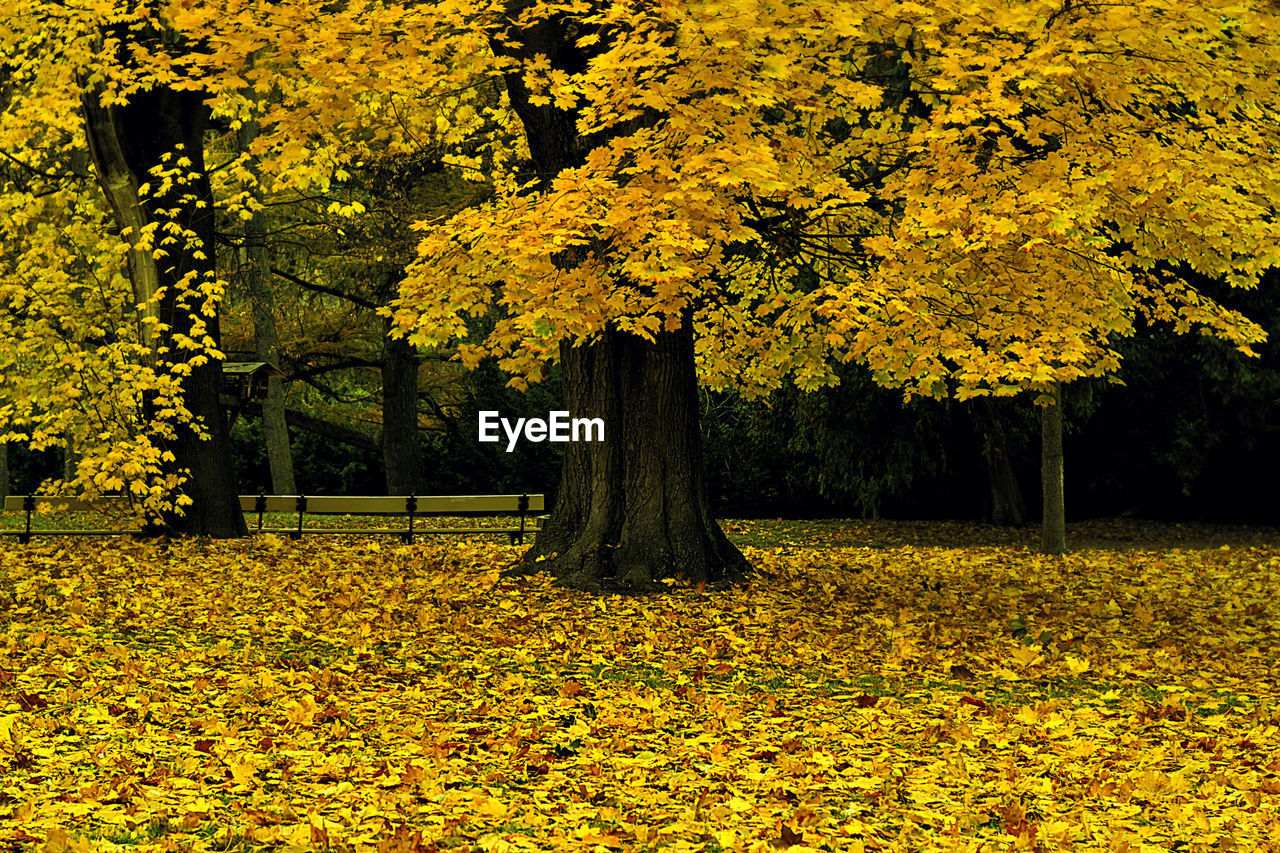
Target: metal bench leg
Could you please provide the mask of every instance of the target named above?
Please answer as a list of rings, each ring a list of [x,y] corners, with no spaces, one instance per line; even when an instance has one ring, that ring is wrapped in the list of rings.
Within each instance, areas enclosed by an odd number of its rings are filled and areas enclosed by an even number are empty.
[[[24,497],[23,505],[25,513],[25,522],[24,531],[19,537],[20,544],[30,544],[32,517],[35,506],[35,498],[31,494]]]
[[[297,540],[301,538],[303,531],[303,520],[307,505],[307,500],[305,495],[299,495],[296,502],[298,515],[296,532],[290,534],[292,539]]]
[[[417,501],[416,496],[411,495],[406,498],[406,502],[405,506],[408,519],[408,525],[407,532],[402,536],[402,540],[407,544],[412,544],[414,533],[414,520],[417,507]]]
[[[518,544],[523,545],[527,515],[529,503],[529,498],[527,494],[520,495],[518,503],[520,515],[520,529],[518,535]],[[512,544],[517,544],[514,535]]]

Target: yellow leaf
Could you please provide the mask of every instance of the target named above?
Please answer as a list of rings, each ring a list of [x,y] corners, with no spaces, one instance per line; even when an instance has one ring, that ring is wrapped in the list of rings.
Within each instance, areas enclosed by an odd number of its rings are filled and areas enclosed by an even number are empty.
[[[713,833],[713,836],[721,847],[727,850],[736,849],[737,835],[733,830],[719,830]]]
[[[15,741],[16,737],[13,730],[20,717],[20,714],[15,713],[1,716],[0,717],[0,741]]]
[[[489,818],[502,818],[506,816],[508,811],[507,806],[498,799],[482,794],[476,794],[472,800],[472,807],[475,812]]]
[[[1091,669],[1091,665],[1090,660],[1073,655],[1066,655],[1064,659],[1066,665],[1070,672],[1075,675],[1080,675]]]
[[[248,784],[254,780],[257,768],[252,763],[235,760],[228,760],[227,764],[234,781],[238,784]]]

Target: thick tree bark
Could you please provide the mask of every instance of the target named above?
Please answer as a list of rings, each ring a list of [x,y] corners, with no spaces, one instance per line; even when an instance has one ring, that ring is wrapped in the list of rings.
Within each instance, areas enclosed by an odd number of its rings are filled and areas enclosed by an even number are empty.
[[[179,92],[162,88],[134,94],[126,106],[102,108],[97,92],[89,91],[83,101],[91,151],[106,194],[121,227],[135,227],[156,220],[155,209],[177,210],[177,223],[198,236],[199,245],[172,247],[163,263],[155,263],[147,253],[131,252],[129,260],[136,296],[146,305],[159,287],[164,294],[153,310],[162,331],[153,336],[144,324],[144,340],[159,345],[156,367],[162,371],[182,352],[175,343],[180,335],[190,335],[199,301],[182,282],[189,272],[212,273],[214,244],[212,192],[205,170],[203,140],[208,111],[199,92]],[[176,424],[176,440],[157,439],[174,455],[174,469],[188,473],[183,490],[193,502],[181,515],[174,513],[163,519],[160,528],[172,533],[230,537],[246,535],[246,528],[237,497],[227,425],[219,397],[222,390],[221,362],[212,359],[193,367],[183,384],[183,404],[207,432],[203,438],[187,424]],[[177,186],[169,195],[139,203],[138,189],[166,154],[176,155],[179,144],[198,177],[193,183]],[[219,332],[216,316],[205,318],[207,335],[217,342]]]
[[[259,360],[279,365],[279,343],[275,320],[274,294],[269,278],[270,265],[267,255],[265,226],[258,214],[244,224],[244,252],[241,268],[252,306],[255,352]],[[268,378],[266,399],[262,402],[262,422],[273,492],[277,494],[297,494],[288,428],[285,413],[286,406],[283,381],[279,376]],[[238,134],[241,151],[246,151],[259,129],[256,121],[249,121],[242,126]]]
[[[1041,408],[1042,426],[1042,480],[1043,502],[1041,552],[1047,554],[1061,554],[1066,551],[1064,494],[1062,389],[1056,382],[1048,393],[1053,401]]]
[[[611,588],[652,589],[661,578],[682,577],[694,582],[736,581],[745,577],[752,567],[724,535],[710,513],[702,464],[692,330],[688,322],[679,331],[659,334],[653,343],[627,333],[609,332],[592,345],[561,348],[566,405],[574,417],[601,418],[605,424],[604,441],[568,443],[555,510],[526,558],[549,557],[539,568],[548,568],[566,585],[591,589]]]
[[[752,567],[719,528],[710,511],[703,471],[692,323],[687,315],[679,331],[659,333],[653,342],[608,327],[593,342],[560,346],[566,407],[573,418],[602,418],[606,428],[604,442],[573,442],[566,445],[560,487],[551,517],[525,558],[527,565],[554,572],[562,584],[588,589],[655,589],[660,579],[681,576],[695,582],[735,581],[744,578]],[[544,189],[565,169],[580,165],[589,151],[608,140],[578,134],[576,114],[549,103],[532,104],[521,69],[505,75],[509,98],[523,125],[537,174]],[[582,49],[565,21],[554,18],[521,28],[512,23],[505,39],[498,34],[490,40],[495,53],[521,60],[545,56],[554,68],[571,73],[584,69],[594,52],[607,50],[608,34],[594,47]],[[506,18],[511,23],[532,5],[531,0],[506,0]],[[551,558],[535,565],[531,561],[539,556]]]
[[[1008,448],[1008,441],[1004,422],[995,405],[986,398],[974,401],[975,429],[980,441],[988,488],[987,520],[997,525],[1020,526],[1025,522],[1026,514],[1025,506]]]
[[[398,495],[422,494],[425,488],[425,478],[418,422],[418,371],[419,363],[416,351],[406,339],[390,337],[384,334],[381,369],[383,398],[382,413],[383,422],[380,440],[385,472],[387,494]]]

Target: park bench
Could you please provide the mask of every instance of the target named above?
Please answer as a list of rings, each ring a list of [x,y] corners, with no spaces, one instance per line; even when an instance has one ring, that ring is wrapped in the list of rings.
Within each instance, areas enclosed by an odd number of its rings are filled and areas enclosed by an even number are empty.
[[[531,519],[535,530],[540,524],[545,504],[545,495],[393,496],[341,496],[263,495],[239,495],[242,512],[257,514],[255,533],[285,534],[295,539],[305,534],[396,534],[409,543],[419,534],[507,534],[513,544],[523,542]],[[108,496],[91,501],[65,496],[26,496],[8,496],[4,502],[4,510],[25,512],[25,522],[22,530],[0,531],[4,535],[17,535],[20,542],[29,542],[33,535],[108,535],[137,532],[105,529],[33,529],[32,520],[39,505],[47,503],[71,511],[102,510],[120,506],[124,497]],[[406,526],[393,528],[322,528],[304,526],[307,515],[396,515],[405,517]],[[415,527],[424,517],[455,516],[494,516],[518,515],[520,525],[504,527]],[[268,512],[296,515],[296,523],[288,527],[265,527],[264,515]]]
[[[399,534],[409,543],[416,534],[451,534],[506,533],[513,543],[523,543],[531,513],[540,513],[545,507],[545,496],[536,495],[409,496],[343,496],[261,495],[240,497],[242,511],[257,514],[257,532],[282,533],[295,538],[312,533],[341,534],[383,533]],[[405,528],[371,530],[359,528],[308,528],[303,525],[307,515],[404,515],[406,520]],[[493,516],[497,515],[519,515],[519,527],[415,527],[415,522],[427,516]],[[265,512],[296,514],[296,524],[287,528],[271,528],[262,526]]]
[[[105,496],[93,501],[89,501],[69,496],[51,496],[11,495],[4,498],[3,509],[7,511],[21,511],[25,513],[25,521],[23,530],[0,530],[0,535],[17,535],[20,543],[28,543],[33,535],[114,535],[130,532],[112,529],[48,529],[32,530],[32,520],[39,504],[51,504],[67,511],[81,512],[117,509],[122,506],[125,498],[118,496]]]

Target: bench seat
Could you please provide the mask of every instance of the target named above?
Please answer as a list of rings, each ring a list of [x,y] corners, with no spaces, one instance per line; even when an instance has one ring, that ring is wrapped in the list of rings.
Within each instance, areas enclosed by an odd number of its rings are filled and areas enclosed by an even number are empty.
[[[533,529],[539,529],[546,508],[545,495],[514,495],[410,496],[245,495],[238,496],[242,512],[257,514],[257,523],[250,532],[282,534],[297,538],[304,534],[399,535],[410,543],[417,534],[506,534],[515,542],[523,543],[528,520],[534,521]],[[124,496],[106,496],[90,501],[68,496],[28,496],[7,496],[3,504],[4,510],[25,512],[24,530],[0,531],[0,535],[17,535],[22,542],[28,542],[33,535],[113,535],[138,532],[134,530],[33,529],[31,522],[38,508],[47,504],[60,510],[80,512],[124,509]],[[408,524],[391,528],[342,528],[306,526],[307,515],[391,515],[404,517]],[[519,515],[519,526],[492,527],[417,527],[414,520],[427,516],[494,516]],[[266,512],[296,514],[297,523],[289,527],[264,527],[264,516]]]

